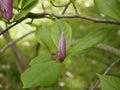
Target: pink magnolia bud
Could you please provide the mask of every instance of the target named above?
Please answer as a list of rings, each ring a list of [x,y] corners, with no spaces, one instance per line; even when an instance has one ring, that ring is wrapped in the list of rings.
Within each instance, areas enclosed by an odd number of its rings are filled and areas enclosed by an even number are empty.
[[[62,61],[63,61],[66,55],[66,42],[65,37],[63,32],[62,32],[59,42],[59,46],[58,55],[58,59]]]
[[[0,11],[4,19],[9,20],[12,18],[12,14],[13,4],[13,0],[0,0]]]

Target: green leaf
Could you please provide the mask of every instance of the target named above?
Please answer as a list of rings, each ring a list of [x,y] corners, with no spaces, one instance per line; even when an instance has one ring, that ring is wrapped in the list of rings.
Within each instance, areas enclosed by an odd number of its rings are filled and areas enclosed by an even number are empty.
[[[47,54],[43,55],[40,55],[34,58],[30,63],[30,65],[31,65],[41,62],[42,63],[43,62],[50,61],[52,57],[51,56],[50,54],[45,55]]]
[[[22,82],[24,86],[24,88],[27,88],[39,86],[43,87],[46,86],[50,86],[52,85],[58,80],[60,72],[60,65],[61,63],[51,60],[52,59],[48,56],[50,55],[46,55],[41,58],[39,57],[41,56],[39,56],[32,61],[31,63],[31,67],[29,67],[26,71],[22,73],[21,78]]]
[[[2,20],[2,15],[0,13],[0,20]]]
[[[98,75],[100,79],[102,88],[102,90],[120,90],[120,78],[114,77],[115,76],[102,75]]]
[[[35,33],[35,36],[38,42],[40,42],[41,45],[48,49],[48,51],[53,52],[51,53],[56,53],[57,48],[55,46],[51,37],[51,27],[50,27],[46,25],[41,25],[43,26],[38,27]]]
[[[94,46],[99,43],[103,41],[107,36],[108,38],[108,36],[113,29],[112,27],[102,27],[104,28],[100,28],[96,30],[94,30],[90,33],[81,39],[71,48],[69,52],[72,53],[76,52],[80,52],[84,51],[84,50]]]
[[[36,2],[36,0],[23,0],[22,3],[22,9],[27,9],[25,8],[31,7],[32,4]]]
[[[59,42],[60,37],[62,32],[64,32],[65,37],[66,41],[66,48],[68,49],[70,47],[72,38],[72,30],[70,26],[65,22],[61,20],[56,20],[53,26],[52,35],[53,40],[57,48],[58,48]]]
[[[25,15],[27,15],[36,5],[38,3],[38,0],[34,0],[32,3],[30,3],[28,7],[26,6],[24,9],[20,10],[20,12],[18,14],[16,14],[15,18],[14,18],[14,21],[15,21],[25,16]],[[26,0],[23,0],[23,1],[26,1]],[[27,7],[27,8],[26,7]]]
[[[16,8],[18,8],[18,5],[20,0],[14,0],[13,6]]]
[[[95,4],[100,12],[106,15],[116,19],[120,19],[120,2],[117,0],[108,0],[110,1],[106,0],[94,0]]]

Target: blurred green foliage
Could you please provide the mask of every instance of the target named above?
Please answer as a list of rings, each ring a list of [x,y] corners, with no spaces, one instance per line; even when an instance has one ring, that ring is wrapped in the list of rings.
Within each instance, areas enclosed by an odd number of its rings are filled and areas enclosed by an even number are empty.
[[[98,78],[96,74],[97,73],[98,73],[102,74],[105,70],[111,63],[119,58],[119,57],[112,54],[93,47],[82,54],[78,53],[71,56],[73,57],[67,57],[71,59],[64,61],[64,67],[62,68],[64,72],[61,75],[59,80],[56,84],[51,87],[41,88],[37,87],[36,90],[68,90],[88,90],[90,86],[92,86]],[[21,87],[23,86],[20,80],[20,75],[18,71],[17,70],[14,60],[15,58],[11,50],[11,48],[10,48],[0,55],[0,90],[25,90]],[[73,39],[77,39],[81,38],[96,28],[103,27],[101,26],[105,26],[108,24],[100,24],[92,22],[87,20],[80,19],[74,18],[76,19],[67,19],[66,17],[65,21],[69,23],[72,28],[73,35]],[[106,16],[99,13],[94,5],[93,0],[76,0],[75,4],[78,8],[79,13],[103,18],[111,18]],[[20,48],[24,55],[30,60],[33,58],[36,42],[34,35],[35,34],[32,34],[18,42],[17,44]],[[25,23],[30,22],[30,20],[26,20],[28,21],[23,22],[19,25],[11,29],[10,34],[13,39],[15,39],[23,35],[23,34],[35,29],[35,28]],[[111,34],[103,43],[110,45],[119,49],[120,49],[120,28],[118,25],[118,29],[113,31]],[[61,12],[63,8],[60,8],[59,12],[58,12],[58,8],[53,8],[47,0],[40,0],[39,2],[45,3],[44,4],[47,10],[50,11],[58,13],[62,13]],[[110,70],[109,74],[113,75],[120,76],[120,65],[117,65]],[[38,24],[39,25],[43,23],[48,24],[54,23],[52,22],[54,21],[45,19],[40,19],[42,20],[34,20],[34,24]],[[66,3],[69,0],[54,0],[55,4],[57,5]],[[0,37],[0,48],[2,48],[6,43],[5,39],[2,37]],[[40,4],[32,11],[35,12],[39,10],[40,13],[42,10]],[[74,13],[74,11],[72,6],[72,4],[67,12],[68,13]],[[44,48],[40,48],[39,53],[43,53],[47,52]],[[4,22],[0,22],[1,28],[5,28]]]

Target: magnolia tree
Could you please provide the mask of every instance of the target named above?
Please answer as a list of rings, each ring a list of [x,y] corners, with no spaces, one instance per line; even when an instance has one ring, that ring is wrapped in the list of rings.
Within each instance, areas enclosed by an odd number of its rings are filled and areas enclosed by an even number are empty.
[[[4,47],[0,50],[0,54],[3,53],[10,45],[13,49],[13,51],[16,55],[17,61],[15,61],[16,64],[19,72],[21,73],[21,79],[24,88],[30,88],[39,86],[41,87],[45,87],[50,86],[57,82],[62,71],[61,68],[65,60],[69,59],[70,56],[75,53],[83,53],[85,50],[97,45],[97,44],[101,42],[110,35],[110,34],[114,29],[118,25],[120,25],[120,2],[117,0],[94,0],[94,3],[99,12],[104,14],[111,18],[111,19],[105,19],[85,15],[81,14],[77,8],[76,4],[77,0],[70,0],[65,4],[56,5],[56,0],[46,0],[47,3],[51,4],[51,6],[56,8],[60,8],[59,12],[52,12],[54,11],[49,12],[47,11],[46,6],[42,1],[36,0],[0,0],[0,14],[1,12],[0,20],[6,24],[8,25],[4,31],[0,26],[0,35],[3,35],[9,43]],[[62,18],[73,18],[84,19],[92,21],[96,23],[105,23],[109,24],[109,25],[105,27],[97,28],[98,29],[92,31],[85,36],[79,40],[76,40],[74,44],[72,41],[72,29],[70,25],[66,22],[60,19]],[[40,55],[37,56],[29,63],[19,49],[19,48],[15,43],[18,41],[31,33],[35,33],[35,37],[38,42],[43,47],[48,51],[47,53]],[[98,74],[99,77],[101,82],[102,90],[119,90],[120,88],[120,79],[114,76],[112,76],[106,75],[111,68],[116,64],[120,62],[120,59],[114,62],[108,67],[103,75]],[[36,30],[29,33],[23,36],[16,40],[12,40],[8,32],[10,29],[24,21],[29,18],[31,19],[31,22],[28,24],[36,28]],[[34,23],[34,19],[42,19],[40,18],[45,18],[53,20],[54,23],[51,26],[47,25],[36,25],[32,23]],[[103,50],[109,51],[116,54],[120,57],[120,53],[117,52],[115,48],[113,48],[103,45],[109,49],[102,48],[105,49]],[[40,5],[41,3],[43,11],[35,12],[36,13],[31,12],[32,9],[36,7],[39,3]],[[68,10],[70,5],[72,5],[75,12],[76,13],[67,13],[67,8]],[[95,84],[90,90],[94,90],[99,83],[99,79]],[[101,47],[100,43],[98,47]],[[61,10],[62,6],[63,10]]]

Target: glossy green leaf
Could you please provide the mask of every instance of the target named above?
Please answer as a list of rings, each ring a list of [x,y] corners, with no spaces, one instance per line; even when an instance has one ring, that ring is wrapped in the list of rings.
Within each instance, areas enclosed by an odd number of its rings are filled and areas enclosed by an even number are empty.
[[[22,82],[24,86],[22,87],[27,88],[39,86],[43,87],[46,86],[50,86],[52,85],[58,80],[60,72],[60,64],[62,63],[58,62],[51,60],[52,59],[48,56],[50,55],[45,55],[44,57],[40,58],[39,56],[32,61],[31,64],[31,68],[30,66],[27,70],[26,68],[26,71],[22,73],[21,78]]]
[[[29,8],[25,8],[21,10],[20,11],[19,13],[15,15],[14,21],[15,21],[23,17],[29,13],[36,5],[38,2],[38,0],[34,0],[34,2],[30,3],[28,7]],[[24,1],[25,1],[26,0],[24,0]]]
[[[84,51],[84,50],[94,46],[99,43],[103,41],[110,33],[113,29],[112,27],[102,27],[104,28],[100,28],[96,30],[94,30],[90,33],[81,39],[71,48],[70,47],[70,51],[68,52],[72,53],[76,52],[80,52]]]
[[[100,79],[102,88],[102,90],[120,90],[120,78],[114,77],[116,76],[103,75],[98,75]]]
[[[66,48],[68,49],[70,47],[72,38],[72,30],[70,26],[65,22],[61,20],[56,20],[53,26],[52,34],[52,38],[57,48],[58,48],[59,42],[60,37],[62,32],[64,32],[65,37],[66,41]]]
[[[110,1],[106,0],[94,0],[95,4],[100,12],[106,15],[116,19],[120,19],[120,2],[117,0],[108,0]]]
[[[22,3],[22,9],[25,9],[31,7],[32,4],[36,2],[36,0],[23,0]]]
[[[56,53],[57,48],[55,46],[51,37],[51,27],[50,27],[46,25],[41,25],[43,26],[38,27],[35,33],[36,38],[38,42],[40,42],[41,45],[48,49],[48,51],[53,52],[51,53]]]

